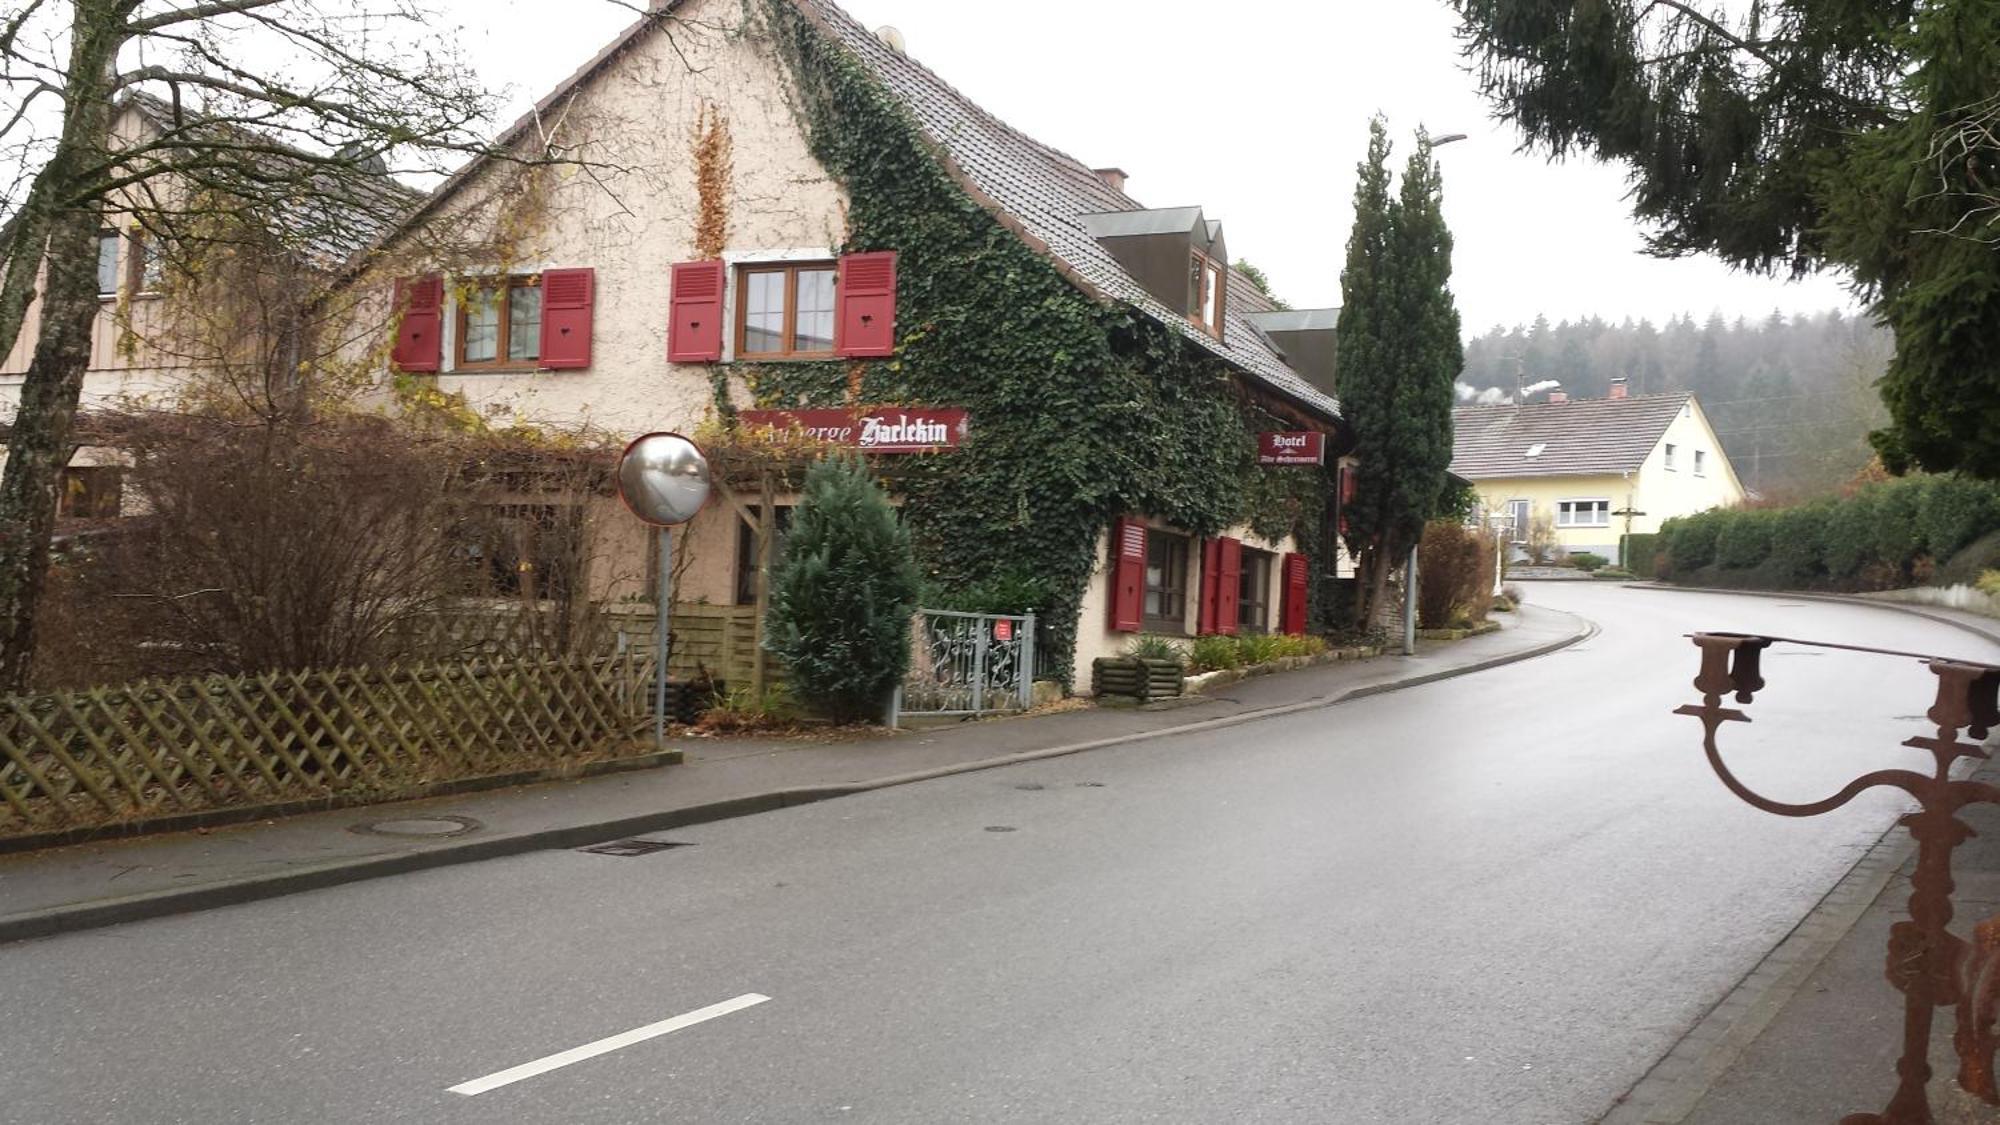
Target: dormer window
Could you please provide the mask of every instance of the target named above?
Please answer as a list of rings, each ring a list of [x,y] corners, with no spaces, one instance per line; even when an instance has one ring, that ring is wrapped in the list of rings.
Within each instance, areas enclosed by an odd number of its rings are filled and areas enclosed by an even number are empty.
[[[1212,335],[1221,336],[1226,293],[1226,266],[1199,250],[1191,251],[1190,304],[1190,318]]]
[[[1088,214],[1079,217],[1084,229],[1109,253],[1145,293],[1175,315],[1184,317],[1218,339],[1222,337],[1227,308],[1228,255],[1220,224],[1205,219],[1197,206],[1154,210],[1129,210]]]

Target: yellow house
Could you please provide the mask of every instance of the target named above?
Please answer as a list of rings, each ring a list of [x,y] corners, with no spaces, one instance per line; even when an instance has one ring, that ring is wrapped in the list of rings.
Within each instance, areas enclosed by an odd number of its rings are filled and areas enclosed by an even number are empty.
[[[1655,532],[1669,518],[1740,503],[1746,494],[1699,403],[1690,393],[1629,397],[1618,381],[1607,399],[1571,400],[1559,393],[1540,403],[1468,406],[1455,411],[1453,473],[1472,482],[1485,510],[1511,527],[1511,540],[1522,545],[1534,523],[1551,525],[1556,546],[1565,552],[1593,552],[1624,563],[1619,548],[1623,534]]]

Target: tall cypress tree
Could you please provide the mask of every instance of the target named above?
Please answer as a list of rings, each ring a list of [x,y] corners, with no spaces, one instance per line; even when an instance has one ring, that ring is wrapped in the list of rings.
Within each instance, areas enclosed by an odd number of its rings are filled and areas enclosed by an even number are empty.
[[[1356,623],[1365,627],[1381,612],[1390,576],[1420,537],[1424,523],[1441,509],[1452,450],[1453,384],[1463,365],[1459,317],[1449,291],[1451,238],[1441,212],[1441,177],[1428,135],[1421,132],[1407,164],[1399,197],[1391,200],[1386,126],[1380,117],[1371,122],[1368,156],[1360,166],[1355,199],[1356,216],[1343,275],[1343,304],[1337,331],[1341,409],[1356,431],[1359,466],[1355,492],[1344,511],[1348,549],[1358,557],[1359,597],[1355,598]]]

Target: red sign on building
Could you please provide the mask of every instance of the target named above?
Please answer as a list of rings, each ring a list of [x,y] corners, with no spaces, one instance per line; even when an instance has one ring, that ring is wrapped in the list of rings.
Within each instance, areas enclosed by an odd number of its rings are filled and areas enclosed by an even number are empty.
[[[1319,465],[1324,463],[1325,443],[1326,434],[1319,432],[1264,432],[1259,435],[1259,463],[1265,465]]]
[[[872,453],[921,453],[955,449],[963,443],[970,417],[963,408],[886,407],[859,409],[743,410],[738,417],[745,426],[786,430],[798,429],[808,436],[830,444]]]

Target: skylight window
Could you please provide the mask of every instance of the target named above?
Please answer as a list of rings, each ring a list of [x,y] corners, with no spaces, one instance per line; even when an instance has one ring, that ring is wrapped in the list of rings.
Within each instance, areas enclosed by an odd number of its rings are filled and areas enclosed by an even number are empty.
[[[1538,458],[1547,448],[1547,443],[1534,443],[1527,448],[1525,455],[1528,458]]]

